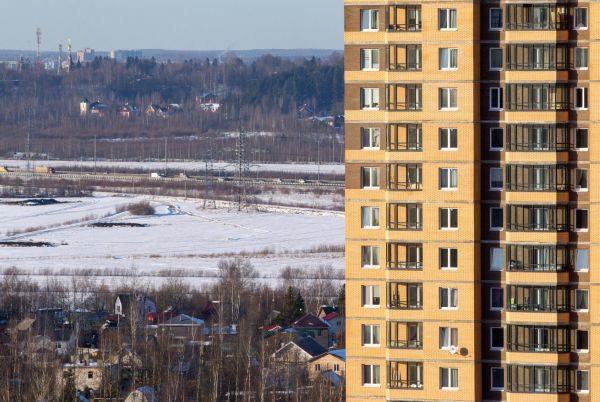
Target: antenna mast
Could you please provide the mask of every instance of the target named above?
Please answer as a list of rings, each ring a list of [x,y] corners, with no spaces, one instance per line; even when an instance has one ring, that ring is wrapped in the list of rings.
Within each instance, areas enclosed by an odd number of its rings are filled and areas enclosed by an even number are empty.
[[[42,33],[41,28],[38,27],[36,31],[36,41],[37,45],[36,54],[36,71],[39,73],[41,65],[41,51]]]
[[[61,44],[59,44],[58,65],[58,69],[57,70],[58,74],[60,74],[62,67],[62,59],[63,45]]]

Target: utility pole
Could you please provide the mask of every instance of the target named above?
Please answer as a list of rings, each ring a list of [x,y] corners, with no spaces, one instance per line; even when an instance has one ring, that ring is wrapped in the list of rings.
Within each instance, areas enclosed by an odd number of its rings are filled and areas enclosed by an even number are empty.
[[[97,163],[97,138],[95,134],[94,139],[94,150],[93,148],[94,154],[94,175],[96,175]]]
[[[241,211],[242,205],[246,200],[246,173],[249,169],[249,165],[248,161],[246,157],[245,142],[245,135],[240,122],[237,141],[236,145],[237,163],[237,178],[238,184],[237,188],[238,190],[237,199],[238,207],[238,211]]]
[[[214,193],[214,165],[212,151],[212,147],[208,153],[204,154],[205,162],[205,174],[207,179],[206,183],[205,198],[204,196],[203,207],[205,209],[208,207],[216,208],[216,205]]]
[[[167,175],[167,151],[168,139],[169,138],[165,137],[165,157],[164,161],[165,161],[164,174],[165,178]]]

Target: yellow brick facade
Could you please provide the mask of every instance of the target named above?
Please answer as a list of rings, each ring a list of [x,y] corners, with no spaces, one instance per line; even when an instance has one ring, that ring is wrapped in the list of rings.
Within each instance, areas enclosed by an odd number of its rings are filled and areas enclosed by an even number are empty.
[[[594,346],[600,338],[600,273],[594,263],[600,259],[600,211],[600,184],[593,181],[600,172],[600,157],[592,154],[600,145],[596,127],[600,119],[600,31],[595,25],[600,17],[600,2],[539,3],[391,0],[345,0],[346,168],[346,380],[348,401],[432,402],[485,401],[600,401],[600,349]],[[457,49],[457,67],[440,69],[441,48]],[[441,9],[454,9],[456,28],[440,29]],[[442,87],[456,89],[456,102],[451,108],[441,108]],[[490,48],[502,48],[501,69],[490,69]],[[586,48],[587,68],[576,68],[576,53],[575,48]],[[491,108],[491,88],[502,88],[501,108]],[[501,168],[501,189],[491,188],[491,168]],[[501,10],[501,28],[490,30],[492,8]],[[492,208],[502,208],[500,230],[491,227]],[[509,50],[535,47],[525,53],[526,66]],[[585,88],[586,104],[576,109],[578,88]],[[441,144],[451,130],[456,134],[456,146]],[[417,48],[418,62],[409,63],[408,48]],[[569,99],[560,104],[560,92],[563,85]],[[377,179],[367,175],[365,168],[377,169]],[[540,17],[556,25],[539,27]],[[377,91],[378,105],[366,104]],[[442,327],[454,334],[442,340]],[[561,167],[567,172],[564,180],[555,171]],[[567,58],[567,65],[559,66],[559,57]],[[418,135],[409,137],[409,127],[418,131]],[[567,133],[567,140],[558,140],[562,130]],[[457,171],[450,181],[447,168]],[[369,142],[379,133],[379,145]],[[587,128],[587,142],[583,145],[583,130]],[[587,27],[579,26],[584,13]],[[562,6],[567,14],[561,21]],[[566,57],[558,52],[566,47]],[[370,62],[376,54],[376,67]]]

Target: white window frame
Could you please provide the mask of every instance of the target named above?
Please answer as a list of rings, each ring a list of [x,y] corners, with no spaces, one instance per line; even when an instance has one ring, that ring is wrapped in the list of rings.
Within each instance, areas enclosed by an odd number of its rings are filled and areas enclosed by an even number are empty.
[[[453,346],[458,348],[458,328],[452,327],[439,327],[439,346],[440,350],[449,350]],[[445,343],[446,337],[442,334],[447,331],[449,332],[449,338],[448,336],[449,343],[447,346]],[[453,338],[455,339],[453,344]]]
[[[590,384],[590,371],[588,370],[576,370],[576,375],[575,382],[576,392],[579,393],[587,394],[591,391],[589,390]],[[579,389],[578,382],[579,384],[579,377],[580,373],[586,373],[587,381],[587,389]]]
[[[439,168],[439,189],[442,191],[458,191],[458,179],[459,181],[458,172],[458,168]],[[443,182],[444,178],[446,180],[447,186],[443,187]],[[454,180],[455,183],[453,183],[453,178]]]
[[[575,304],[574,311],[579,312],[585,312],[589,311],[589,302],[590,304],[589,295],[589,290],[587,289],[575,289],[575,295],[574,300],[575,298]],[[578,295],[582,295],[585,294],[586,296],[587,304],[587,308],[582,309],[578,309],[577,307],[578,303],[577,304]]]
[[[492,191],[502,191],[504,183],[503,182],[503,169],[500,167],[491,167],[489,170],[489,190]],[[498,174],[499,171],[500,183],[500,187],[498,187],[494,186],[494,173]]]
[[[504,225],[503,227],[504,221],[504,209],[501,207],[491,207],[489,210],[489,230],[492,231],[503,231],[504,229]],[[502,212],[502,226],[498,227],[493,226],[492,221],[493,211],[498,211],[496,210],[501,210]]]
[[[439,48],[438,57],[439,57],[439,61],[438,66],[439,66],[439,70],[444,71],[453,71],[458,70],[458,48]],[[442,52],[444,52],[445,50],[448,54],[447,55],[448,66],[443,66],[442,63],[443,58],[442,57]],[[452,53],[455,52],[456,54],[455,61],[456,59],[456,66],[452,66]]]
[[[489,9],[489,18],[488,25],[489,31],[502,31],[503,27],[504,20],[503,16],[504,17],[502,8],[499,8],[493,7]],[[498,27],[493,27],[492,24],[492,12],[494,11],[499,11],[500,13],[500,26]]]
[[[378,285],[361,285],[361,307],[366,308],[381,308],[381,293]],[[379,304],[374,304],[375,300],[375,289],[377,289],[378,296],[379,300]]]
[[[361,127],[361,150],[380,150],[381,138],[381,132],[380,128],[370,127]],[[366,136],[368,136],[369,142],[369,146],[365,146],[363,142]],[[377,137],[377,141],[378,145],[376,146],[371,146],[375,137]]]
[[[380,53],[379,49],[373,48],[360,48],[360,65],[361,71],[380,71]],[[367,61],[370,61],[370,65],[367,65]]]
[[[458,310],[459,306],[458,292],[458,288],[451,288],[439,287],[439,306],[440,310]],[[454,307],[452,304],[453,299],[456,301],[456,305]],[[442,297],[444,292],[446,293],[446,297]]]
[[[490,330],[490,345],[489,347],[490,351],[500,351],[504,350],[505,340],[505,332],[503,327],[491,327]],[[501,330],[502,334],[502,347],[494,346],[493,343],[494,338],[493,333],[494,335],[494,330]]]
[[[361,378],[362,386],[365,387],[380,387],[381,385],[381,370],[379,365],[373,364],[363,364],[361,367]],[[364,376],[365,371],[365,367],[371,367],[369,368],[370,374],[370,380],[374,380],[375,367],[377,367],[379,382],[375,383],[376,382],[368,382],[370,383],[365,382],[365,374]]]
[[[373,111],[379,110],[380,106],[380,92],[379,88],[369,87],[360,88],[360,102],[361,110],[375,110]]]
[[[589,353],[589,349],[590,331],[588,330],[581,330],[577,329],[576,331],[575,338],[575,352],[578,353]],[[577,333],[579,331],[588,333],[587,334],[587,348],[583,349],[580,348],[579,345]]]
[[[454,8],[442,8],[438,9],[438,30],[443,31],[456,31],[458,28],[458,10]],[[448,23],[448,25],[452,25],[449,23],[453,20],[450,18],[451,12],[455,13],[456,17],[455,16],[456,26],[454,27],[450,27],[448,26],[442,27],[441,22],[441,16],[442,12],[446,12],[446,20]]]
[[[504,249],[500,247],[494,247],[490,248],[490,271],[493,272],[502,272],[504,267]],[[494,264],[494,257],[495,253],[494,250],[500,250],[501,255],[500,256],[502,257],[501,260],[502,263],[499,269],[495,269]]]
[[[587,151],[589,148],[589,129],[587,128],[576,128],[575,131],[575,137],[574,144],[575,150],[580,151]],[[585,147],[578,147],[577,144],[578,133],[580,133],[581,132],[585,132],[586,142],[587,146]]]
[[[442,111],[454,111],[458,110],[458,88],[454,87],[441,87],[438,91],[438,103],[439,101],[438,109]],[[454,98],[457,103],[453,106],[451,105],[453,97],[452,95],[453,91],[455,94]],[[443,100],[445,100],[448,106],[443,106]]]
[[[490,59],[489,67],[489,71],[501,71],[503,68],[503,49],[498,47],[494,47],[489,49],[489,61]],[[500,51],[500,59],[501,65],[498,67],[492,65],[492,59],[493,61],[492,55],[493,51]]]
[[[439,129],[439,149],[442,151],[458,151],[458,128],[452,128],[444,127]],[[451,147],[451,139],[453,133],[456,137],[456,147]],[[444,138],[449,146],[447,147],[443,147],[442,137]]]
[[[380,246],[365,245],[361,245],[361,268],[368,269],[376,269],[380,268]],[[365,256],[369,255],[368,259],[370,263],[368,264],[364,264],[365,260]],[[373,264],[373,262],[377,262],[377,264]]]
[[[439,212],[440,226],[440,230],[449,231],[454,231],[458,230],[458,208],[440,208]],[[451,215],[452,217],[452,211],[456,211],[456,222],[457,226],[452,228],[451,224],[452,220]],[[443,222],[442,217],[442,212],[443,210],[447,210],[448,214],[447,218],[447,222]]]
[[[589,210],[587,209],[580,208],[576,208],[574,212],[574,231],[579,232],[588,232],[589,230]],[[578,212],[580,211],[585,211],[585,215],[586,219],[585,222],[585,227],[578,228],[579,219],[578,218]]]
[[[587,249],[575,249],[575,264],[574,271],[577,272],[589,272],[589,250]],[[579,261],[580,257],[580,253],[586,256],[585,261],[585,267],[579,267]]]
[[[381,347],[381,334],[380,325],[376,324],[362,324],[361,329],[361,342],[363,347]],[[370,329],[370,339],[366,339],[365,330],[368,326]],[[374,328],[377,328],[377,336],[373,335],[375,334]],[[378,341],[377,343],[373,342],[376,340]]]
[[[440,248],[439,251],[439,262],[440,270],[447,270],[454,271],[458,269],[458,249],[456,248],[450,248],[444,247],[446,248]],[[456,253],[456,266],[450,266],[452,259],[451,253]],[[443,254],[443,250],[445,250],[446,254],[446,261],[444,261]],[[444,264],[448,264],[449,265],[444,265]]]
[[[589,48],[587,47],[578,47],[574,48],[574,69],[579,70],[588,70],[589,66]],[[577,66],[577,53],[578,51],[583,52],[585,53],[585,57],[586,65],[584,66]]]
[[[458,368],[454,367],[440,367],[440,390],[459,390],[459,379],[458,381],[459,372]],[[455,386],[452,385],[452,379],[454,378],[456,382]],[[448,385],[447,386],[443,386],[444,379]]]
[[[492,151],[502,151],[504,148],[504,144],[505,140],[504,135],[504,129],[501,127],[492,127],[491,129],[490,127],[489,138],[490,142],[489,143],[489,150]],[[502,147],[498,148],[493,146],[493,136],[495,131],[501,131]]]
[[[588,192],[589,190],[589,170],[585,168],[575,168],[574,172],[575,178],[574,176],[574,181],[575,185],[574,190],[576,192]],[[586,179],[587,183],[587,187],[582,187],[577,185],[577,178],[578,172],[585,172]]]
[[[489,90],[489,111],[499,111],[503,110],[503,89],[500,87],[490,87]],[[493,106],[494,100],[496,101],[497,105],[496,107]]]
[[[577,87],[573,89],[574,100],[573,107],[574,110],[588,110],[589,99],[588,98],[588,88],[584,87]],[[578,105],[578,93],[581,93],[582,97],[581,96],[582,104]]]
[[[380,14],[378,9],[360,9],[360,14],[359,19],[360,17],[359,26],[361,32],[379,32]],[[367,13],[369,16],[368,20],[369,22],[369,28],[363,28],[363,13]],[[373,20],[373,14],[376,14],[376,22],[375,27],[372,26]]]
[[[573,26],[575,30],[587,30],[589,26],[589,9],[586,7],[575,7],[574,11],[573,12]],[[585,10],[585,26],[577,26],[577,15],[579,10]]]
[[[381,178],[380,171],[379,167],[372,167],[366,166],[368,167],[361,167],[361,185],[362,189],[369,190],[376,190],[380,189],[380,182]],[[369,183],[365,183],[364,178],[368,171]]]
[[[504,309],[504,289],[500,287],[493,287],[491,288],[490,289],[489,295],[490,301],[490,311],[503,311]],[[498,307],[493,305],[493,294],[499,290],[502,294],[502,307]]]
[[[505,373],[504,368],[500,367],[492,367],[490,371],[490,389],[493,391],[504,391]],[[498,371],[496,370],[502,371],[502,387],[500,387],[494,386],[494,371]]]
[[[381,224],[380,209],[379,207],[367,206],[362,206],[361,209],[361,228],[364,229],[379,229]],[[368,225],[363,219],[365,215],[365,210],[368,209],[371,211],[370,213],[371,220]],[[377,225],[373,225],[373,218],[375,218],[376,216],[377,221]]]

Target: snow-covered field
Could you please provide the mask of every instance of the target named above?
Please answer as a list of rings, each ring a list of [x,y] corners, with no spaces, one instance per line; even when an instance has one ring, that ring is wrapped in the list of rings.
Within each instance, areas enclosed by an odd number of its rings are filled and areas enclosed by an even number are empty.
[[[344,218],[342,213],[325,211],[288,208],[261,207],[257,210],[238,212],[233,205],[221,203],[217,209],[202,209],[202,202],[162,197],[99,195],[93,198],[60,199],[61,204],[38,206],[25,206],[0,204],[0,241],[31,241],[52,243],[54,247],[0,247],[0,269],[15,267],[19,273],[42,279],[48,275],[52,277],[89,276],[97,280],[124,281],[133,276],[158,283],[172,275],[180,277],[187,282],[201,282],[215,275],[218,260],[240,254],[249,259],[263,278],[277,278],[280,271],[287,266],[309,270],[328,265],[337,270],[343,270],[343,253],[339,251],[323,251],[315,252],[314,248],[323,245],[341,246],[344,242]],[[116,207],[143,200],[150,201],[157,211],[154,216],[133,216],[126,212],[116,213]],[[93,222],[140,223],[146,227],[91,227]]]
[[[252,164],[250,167],[251,172],[256,174],[265,171],[274,171],[288,173],[307,173],[336,174],[343,175],[346,170],[343,164],[291,164]],[[163,171],[165,166],[164,161],[146,162],[96,161],[97,169],[104,169],[108,170],[117,169],[141,169],[149,171]],[[31,166],[45,166],[57,168],[66,167],[82,167],[88,169],[94,169],[94,161],[68,161],[46,160],[31,161]],[[171,169],[189,172],[203,170],[207,167],[205,161],[188,161],[182,162],[174,161],[168,163],[168,168]],[[0,160],[0,166],[16,168],[27,168],[27,160]],[[237,168],[236,164],[225,162],[213,162],[213,170],[221,170],[225,172],[234,172]]]

